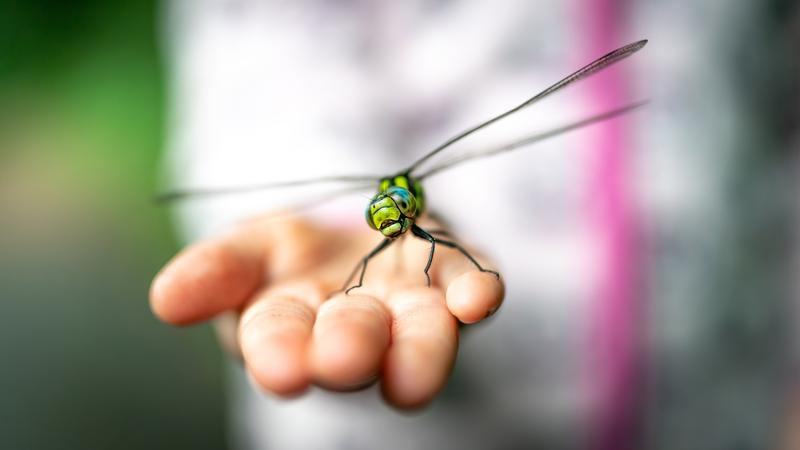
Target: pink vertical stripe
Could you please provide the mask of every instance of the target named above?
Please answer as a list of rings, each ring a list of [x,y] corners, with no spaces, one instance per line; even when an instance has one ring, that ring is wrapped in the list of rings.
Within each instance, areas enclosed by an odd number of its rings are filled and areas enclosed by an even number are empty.
[[[629,131],[627,118],[618,118],[597,126],[588,135],[592,138],[586,145],[590,156],[588,194],[591,225],[597,234],[600,262],[599,284],[589,312],[588,377],[591,383],[590,448],[600,450],[623,450],[636,448],[637,415],[639,411],[641,355],[638,350],[639,303],[637,297],[636,257],[638,253],[629,180],[628,154],[630,149],[626,139]],[[587,0],[580,2],[582,59],[588,61],[624,44],[620,31],[626,2],[622,0]],[[589,79],[585,86],[590,105],[599,109],[618,107],[630,99],[626,90],[628,83],[625,77],[627,61]]]

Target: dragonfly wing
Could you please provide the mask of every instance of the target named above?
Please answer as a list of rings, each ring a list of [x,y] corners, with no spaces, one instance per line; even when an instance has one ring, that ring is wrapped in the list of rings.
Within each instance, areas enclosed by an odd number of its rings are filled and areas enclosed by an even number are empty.
[[[404,172],[409,174],[430,158],[464,138],[529,106],[568,86],[605,68],[631,55],[646,45],[647,40],[640,40],[617,49],[595,60],[518,105],[504,112],[459,133],[432,150],[410,165]]]
[[[641,40],[617,49],[590,63],[515,107],[466,130],[449,139],[410,165],[401,173],[410,173],[427,160],[453,144],[463,139],[471,134],[519,111],[577,81],[597,72],[610,65],[632,54],[645,46],[648,40]],[[215,188],[181,189],[168,192],[157,195],[155,200],[160,203],[182,200],[204,198],[273,189],[338,183],[359,184],[359,190],[364,183],[377,183],[382,177],[358,175],[346,175],[344,176],[333,176],[284,182],[275,182],[241,186]],[[578,123],[555,129],[541,135],[531,136],[519,141],[511,148],[496,148],[489,151],[452,159],[424,173],[421,178],[428,176],[469,160],[509,150],[589,124],[587,123]],[[602,119],[590,120],[590,124]]]
[[[163,203],[181,200],[197,199],[274,189],[298,187],[304,186],[343,183],[351,185],[353,191],[362,190],[364,185],[375,185],[380,179],[380,177],[359,175],[347,175],[343,176],[332,176],[309,179],[296,180],[283,182],[274,182],[240,186],[213,188],[181,189],[170,191],[160,194],[155,197],[156,202]]]
[[[616,117],[632,111],[643,106],[649,102],[641,101],[588,117],[582,120],[556,127],[546,131],[521,138],[511,142],[479,151],[462,154],[445,161],[418,175],[417,179],[421,180],[471,160],[488,157],[507,152],[567,133],[568,132],[578,129]]]
[[[308,218],[313,217],[317,220],[323,220],[330,219],[339,220],[344,213],[348,217],[359,217],[359,215],[353,216],[355,203],[351,202],[356,194],[362,197],[370,198],[362,194],[371,195],[377,186],[373,183],[361,183],[338,188],[327,187],[323,190],[301,195],[300,198],[287,200],[281,199],[281,204],[263,206],[256,203],[250,214],[258,214],[261,220],[272,220],[296,217],[302,215]]]
[[[375,187],[375,183],[364,183],[345,187],[338,189],[334,189],[316,195],[312,195],[304,199],[300,202],[294,204],[289,207],[278,210],[272,217],[276,218],[288,216],[292,216],[301,212],[309,210],[339,199],[346,195],[353,194],[360,192],[365,192],[374,191]]]

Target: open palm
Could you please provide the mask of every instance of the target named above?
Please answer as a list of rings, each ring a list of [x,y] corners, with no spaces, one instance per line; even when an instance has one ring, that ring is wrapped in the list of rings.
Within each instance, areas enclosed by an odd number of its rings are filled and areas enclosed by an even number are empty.
[[[153,312],[163,321],[180,326],[208,320],[230,310],[237,313],[236,345],[252,378],[264,390],[287,397],[302,392],[312,383],[334,390],[354,390],[380,379],[385,400],[399,408],[414,408],[426,405],[441,391],[451,371],[458,347],[458,322],[475,323],[487,317],[499,307],[503,297],[503,284],[493,274],[479,271],[455,250],[438,247],[431,271],[431,287],[426,287],[423,271],[429,249],[427,242],[409,237],[390,248],[370,262],[363,287],[351,291],[349,295],[337,292],[356,262],[379,242],[380,234],[327,229],[298,218],[280,218],[265,216],[249,221],[228,234],[197,243],[180,252],[154,279],[150,293]]]

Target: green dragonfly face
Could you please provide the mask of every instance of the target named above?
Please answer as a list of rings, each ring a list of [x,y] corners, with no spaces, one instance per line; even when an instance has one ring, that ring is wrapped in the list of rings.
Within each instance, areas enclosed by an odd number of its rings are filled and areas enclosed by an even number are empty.
[[[417,201],[414,195],[407,189],[397,186],[392,186],[373,197],[365,212],[366,220],[370,227],[381,232],[385,237],[394,238],[399,236],[407,230],[412,225],[417,212]]]

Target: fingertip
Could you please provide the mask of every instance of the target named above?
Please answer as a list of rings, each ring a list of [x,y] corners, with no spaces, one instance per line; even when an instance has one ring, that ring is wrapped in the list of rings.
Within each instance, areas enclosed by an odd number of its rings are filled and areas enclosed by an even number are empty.
[[[160,320],[175,325],[185,325],[208,319],[223,311],[238,307],[246,301],[261,281],[262,271],[259,262],[229,246],[221,243],[205,243],[192,246],[180,253],[156,275],[150,289],[150,300],[151,310]]]
[[[292,397],[300,394],[307,390],[311,381],[304,363],[304,358],[297,354],[292,354],[291,350],[282,352],[278,351],[271,354],[264,352],[260,355],[255,357],[251,356],[247,361],[247,370],[252,380],[260,390],[283,397]]]
[[[321,305],[314,329],[309,355],[309,363],[315,382],[329,389],[346,391],[360,388],[372,383],[376,378],[390,341],[389,325],[390,321],[389,314],[378,300],[368,296],[350,295],[337,297]]]
[[[451,313],[463,323],[469,324],[478,322],[491,315],[500,307],[504,296],[504,284],[495,274],[489,272],[469,271],[456,278],[447,286],[446,299],[447,306]]]
[[[289,399],[297,397],[306,392],[310,385],[310,380],[295,377],[294,374],[287,373],[284,377],[269,376],[265,376],[264,373],[253,369],[247,366],[246,373],[251,385],[264,394],[274,395],[285,399]]]
[[[392,345],[387,353],[384,363],[382,387],[383,396],[388,403],[401,410],[412,411],[423,407],[430,403],[443,388],[452,370],[458,347],[458,331],[455,319],[446,308],[440,292],[432,289],[410,289],[394,295],[388,303],[394,317],[392,328]]]
[[[443,388],[450,371],[450,364],[441,365],[434,362],[432,358],[440,358],[442,354],[436,349],[426,348],[425,343],[415,342],[414,345],[405,345],[394,348],[389,353],[384,364],[384,380],[381,385],[381,390],[383,397],[388,404],[403,411],[412,412],[426,406],[434,399],[436,394]],[[432,368],[437,370],[427,370],[423,368]]]
[[[251,378],[262,390],[282,396],[292,396],[301,393],[307,389],[310,383],[310,377],[306,361],[306,357],[311,327],[314,319],[314,314],[306,305],[292,300],[279,298],[260,302],[246,312],[240,324],[239,341],[246,366]]]
[[[162,269],[154,278],[150,286],[149,293],[149,302],[151,311],[159,320],[176,325],[179,325],[172,316],[168,303],[169,291],[172,281],[169,274]]]

